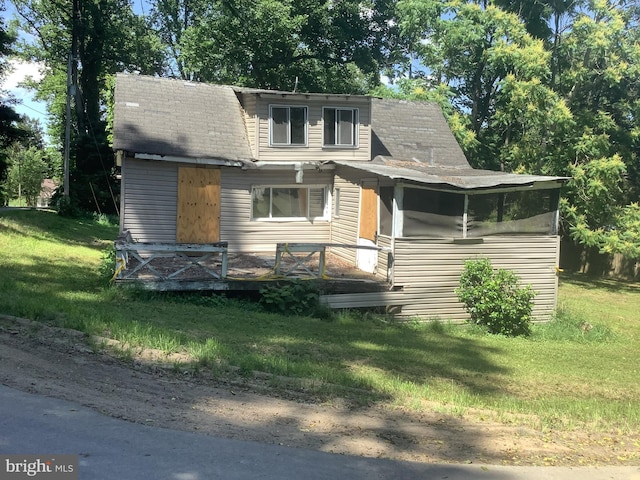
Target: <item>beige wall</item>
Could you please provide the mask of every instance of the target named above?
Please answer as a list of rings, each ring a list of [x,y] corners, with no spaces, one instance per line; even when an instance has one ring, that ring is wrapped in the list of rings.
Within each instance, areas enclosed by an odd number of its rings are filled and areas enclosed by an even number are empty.
[[[251,185],[277,185],[288,184],[295,185],[295,170],[284,171],[244,170],[227,168],[222,173],[221,224],[221,241],[229,241],[229,252],[268,252],[275,255],[276,243],[287,242],[326,243],[330,241],[330,222],[325,220],[313,221],[251,221]],[[304,183],[299,185],[330,185],[333,172],[304,171]]]
[[[221,168],[220,241],[228,241],[230,252],[268,252],[275,255],[276,242],[300,242],[325,243],[330,241],[330,222],[326,220],[314,221],[251,221],[251,189],[253,185],[277,185],[288,184],[295,185],[295,170],[242,170],[238,168]],[[177,218],[178,164],[170,162],[137,160],[127,158],[123,166],[123,179],[122,190],[123,206],[121,218],[122,230],[129,230],[136,241],[145,242],[174,243],[176,239]],[[323,172],[309,170],[304,172],[302,185],[331,185],[332,171]]]
[[[341,96],[337,97],[314,95],[306,97],[303,95],[287,96],[264,94],[258,96],[244,93],[242,97],[242,102],[245,113],[245,121],[252,150],[258,160],[267,161],[305,161],[342,160],[358,160],[367,161],[371,159],[370,146],[370,117],[371,113],[370,102],[369,98]],[[285,146],[273,147],[269,146],[269,105],[294,106],[308,106],[308,145],[303,147],[291,147]],[[322,107],[348,107],[357,108],[359,116],[358,147],[354,148],[340,147],[322,147],[322,140],[323,127],[322,122]]]
[[[394,286],[403,286],[403,293],[408,302],[402,309],[402,316],[419,316],[425,318],[439,317],[444,320],[462,320],[467,318],[467,313],[459,302],[454,291],[458,286],[465,260],[481,257],[486,257],[490,259],[494,268],[502,268],[514,271],[520,278],[523,285],[530,284],[537,293],[534,302],[533,315],[536,320],[548,320],[556,307],[558,281],[556,268],[558,264],[559,252],[559,236],[496,236],[485,238],[483,243],[457,243],[452,240],[408,238],[396,239],[394,255]]]
[[[331,232],[331,242],[341,244],[357,244],[359,207],[359,185],[355,183],[355,179],[348,179],[336,176],[334,179],[332,215]],[[356,249],[350,249],[335,248],[330,251],[355,266],[356,261]],[[336,190],[339,190],[340,204],[339,215],[335,217],[335,204],[337,196]]]

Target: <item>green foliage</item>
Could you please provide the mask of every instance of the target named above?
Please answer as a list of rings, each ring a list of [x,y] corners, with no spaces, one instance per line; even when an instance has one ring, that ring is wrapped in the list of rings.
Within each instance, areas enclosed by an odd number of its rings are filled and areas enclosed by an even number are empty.
[[[75,198],[62,195],[58,192],[53,198],[56,204],[58,214],[63,217],[70,218],[81,218],[86,214],[79,207]]]
[[[47,169],[47,165],[44,159],[44,152],[35,147],[24,148],[16,144],[14,148],[10,149],[10,164],[3,187],[7,197],[13,199],[26,200],[26,205],[35,207]]]
[[[244,0],[212,3],[201,0],[190,2],[178,0],[171,2],[153,1],[152,19],[171,57],[175,75],[187,79],[290,91],[319,92],[364,93],[376,82],[383,35],[389,30],[380,9],[392,8],[383,3],[371,7],[370,11],[359,1],[349,0],[328,4],[324,2],[281,0]]]
[[[110,246],[103,251],[101,256],[100,263],[98,268],[100,277],[104,285],[109,285],[113,279],[116,269],[116,251],[114,247]]]
[[[319,294],[316,287],[312,282],[295,281],[279,282],[275,285],[260,288],[260,304],[268,311],[287,315],[302,316],[313,316],[326,317],[330,314],[328,309],[320,305],[319,300]]]
[[[530,327],[532,304],[535,293],[530,285],[520,288],[518,275],[508,270],[502,269],[494,270],[489,259],[481,258],[466,261],[460,279],[460,286],[454,290],[470,315],[470,321],[474,324],[486,326],[490,333],[511,336],[526,335],[530,334]]]
[[[548,323],[537,325],[533,328],[531,338],[540,341],[570,342],[589,343],[599,343],[615,341],[617,337],[616,333],[606,325],[600,323],[592,324],[570,310],[561,306],[557,311],[554,318]]]
[[[13,5],[18,14],[16,21],[28,40],[22,41],[17,49],[20,56],[26,60],[41,62],[43,77],[39,82],[30,82],[30,87],[35,90],[35,98],[46,102],[49,113],[49,137],[62,150],[66,123],[71,123],[70,169],[72,184],[69,192],[83,209],[114,212],[116,208],[111,200],[114,183],[107,180],[114,165],[112,151],[107,142],[105,115],[106,105],[105,92],[109,76],[122,71],[140,71],[149,75],[162,71],[163,60],[155,34],[143,17],[135,15],[129,0],[86,0],[72,3],[47,0],[14,0]],[[66,116],[67,74],[74,86],[70,119]]]
[[[599,158],[571,166],[572,179],[567,183],[571,189],[566,198],[561,200],[561,210],[571,237],[576,241],[589,247],[598,247],[601,253],[621,253],[625,258],[636,259],[640,258],[640,208],[637,202],[625,205],[624,199],[628,190],[628,182],[625,178],[627,171],[626,165],[618,155],[608,158]]]

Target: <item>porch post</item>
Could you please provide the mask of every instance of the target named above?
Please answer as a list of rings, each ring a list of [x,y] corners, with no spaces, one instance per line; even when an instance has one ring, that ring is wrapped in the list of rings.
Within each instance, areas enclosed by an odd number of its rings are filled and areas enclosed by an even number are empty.
[[[463,221],[462,228],[462,234],[463,238],[467,238],[467,231],[468,211],[469,195],[465,194],[464,199]]]

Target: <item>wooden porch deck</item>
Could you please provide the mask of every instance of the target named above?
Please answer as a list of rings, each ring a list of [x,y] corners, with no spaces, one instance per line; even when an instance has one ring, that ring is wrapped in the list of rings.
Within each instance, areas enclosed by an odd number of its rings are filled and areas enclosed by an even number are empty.
[[[114,282],[121,285],[132,284],[148,290],[169,291],[257,291],[264,286],[276,282],[313,281],[322,294],[382,292],[390,289],[386,279],[360,270],[330,252],[330,244],[279,244],[274,255],[267,254],[228,253],[227,242],[206,245],[186,244],[153,244],[117,241],[116,245],[116,272]]]

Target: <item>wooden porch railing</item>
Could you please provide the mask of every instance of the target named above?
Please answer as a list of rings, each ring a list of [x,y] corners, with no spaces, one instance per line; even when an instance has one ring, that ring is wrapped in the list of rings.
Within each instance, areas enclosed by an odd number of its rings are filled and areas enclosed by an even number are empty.
[[[170,244],[115,241],[116,257],[116,271],[113,280],[125,280],[138,279],[141,272],[152,276],[154,280],[176,280],[190,269],[197,269],[199,278],[212,278],[218,280],[226,278],[228,265],[228,242],[222,242],[211,244]],[[215,262],[211,261],[215,254],[221,259]],[[167,258],[171,258],[171,262],[166,262]]]
[[[295,276],[301,273],[305,273],[311,277],[316,278],[324,278],[326,275],[326,251],[327,247],[336,248],[345,248],[364,249],[382,251],[392,251],[388,248],[384,247],[350,244],[322,243],[278,243],[276,247],[275,270],[276,275],[285,277],[290,276]],[[317,253],[319,254],[318,267],[318,272],[313,271],[306,263]],[[284,260],[288,260],[289,264],[285,266]],[[299,255],[300,253],[308,255],[303,256]]]

